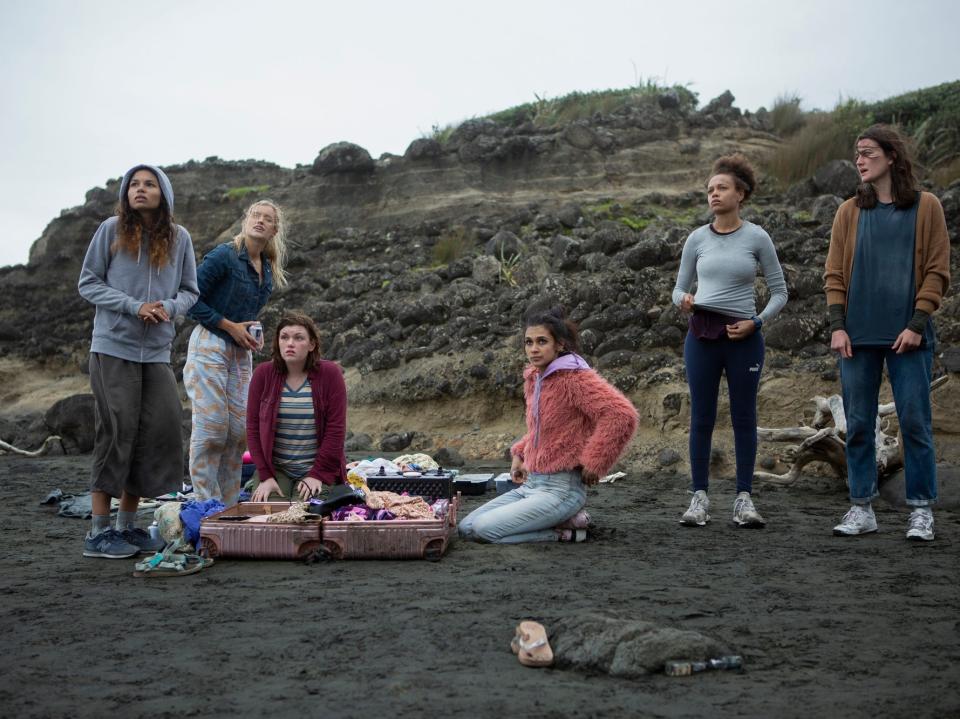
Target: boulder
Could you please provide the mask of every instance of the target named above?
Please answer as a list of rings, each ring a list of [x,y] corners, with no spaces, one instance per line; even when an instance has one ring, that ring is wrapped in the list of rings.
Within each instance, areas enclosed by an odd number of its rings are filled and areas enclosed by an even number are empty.
[[[675,450],[671,448],[663,448],[658,454],[657,458],[659,466],[666,467],[674,465],[681,461],[682,459],[681,455]]]
[[[462,467],[466,462],[458,450],[452,447],[442,447],[435,451],[432,458],[442,467]]]
[[[824,320],[821,316],[813,317],[787,317],[779,319],[768,327],[764,326],[764,338],[767,346],[774,349],[785,350],[796,350],[812,342],[823,328]]]
[[[550,245],[556,265],[562,270],[568,270],[576,268],[579,260],[582,249],[581,243],[576,239],[563,235],[556,235],[552,240]]]
[[[818,223],[823,224],[832,223],[837,210],[843,201],[839,196],[829,194],[819,196],[814,199],[811,211],[812,216]]]
[[[509,258],[521,253],[523,246],[520,240],[514,233],[504,229],[499,231],[485,244],[484,249],[487,255],[491,256],[498,259],[503,258]]]
[[[390,452],[399,452],[405,449],[411,444],[414,434],[413,432],[402,432],[398,433],[389,433],[383,436],[380,443],[380,447],[381,451]]]
[[[487,255],[482,255],[474,259],[472,269],[472,278],[474,282],[481,287],[490,288],[496,286],[499,280],[500,272],[500,262],[494,257]]]
[[[355,144],[347,142],[338,142],[327,146],[320,151],[312,166],[311,173],[318,175],[327,175],[337,173],[368,173],[374,171],[375,163],[367,150]]]
[[[558,211],[557,218],[561,224],[568,228],[573,228],[577,226],[582,216],[582,211],[579,205],[568,203],[561,207]]]
[[[373,439],[369,434],[363,433],[357,433],[347,438],[344,447],[345,451],[350,452],[368,451],[373,449]]]
[[[94,447],[95,427],[95,402],[93,394],[77,394],[58,401],[48,409],[43,419],[51,434],[60,435],[66,454],[78,454],[90,452]]]
[[[820,194],[830,194],[845,199],[853,196],[860,181],[860,175],[853,163],[848,160],[833,160],[818,168],[812,178],[814,185]]]
[[[628,249],[623,255],[623,263],[632,270],[639,270],[649,267],[658,267],[672,257],[672,250],[669,244],[661,239],[645,239]]]
[[[408,146],[404,154],[404,158],[413,161],[436,158],[440,156],[443,152],[442,147],[439,142],[431,138],[419,138],[412,141]]]
[[[593,147],[597,141],[596,134],[585,121],[579,121],[570,124],[566,127],[563,133],[564,140],[575,148],[583,150],[587,150]]]

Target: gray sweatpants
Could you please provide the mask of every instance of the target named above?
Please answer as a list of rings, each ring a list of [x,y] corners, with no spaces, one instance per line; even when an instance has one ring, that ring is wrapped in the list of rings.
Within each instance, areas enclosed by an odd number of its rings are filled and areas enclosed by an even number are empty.
[[[95,443],[93,453],[91,491],[104,492],[113,497],[120,497],[123,492],[140,497],[154,497],[180,489],[183,473],[183,445],[181,435],[181,407],[175,376],[169,364],[134,362],[99,353],[91,353],[89,363],[91,388],[96,402],[95,425]]]

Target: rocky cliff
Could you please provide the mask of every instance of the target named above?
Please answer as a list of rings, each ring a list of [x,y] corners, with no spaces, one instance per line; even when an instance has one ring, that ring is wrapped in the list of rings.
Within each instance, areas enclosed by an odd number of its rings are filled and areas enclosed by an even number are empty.
[[[741,113],[729,92],[698,110],[665,91],[585,119],[545,126],[525,119],[468,121],[443,137],[414,139],[403,156],[372,157],[356,144],[338,143],[323,149],[312,164],[289,169],[258,161],[228,162],[214,158],[166,168],[177,194],[177,218],[192,234],[198,256],[237,233],[242,210],[251,200],[267,195],[288,209],[293,243],[290,288],[276,294],[262,316],[268,336],[283,308],[303,308],[319,322],[327,355],[346,368],[351,404],[350,424],[358,447],[399,431],[416,447],[449,446],[476,456],[499,456],[521,426],[519,392],[523,358],[515,338],[522,309],[537,295],[550,294],[566,304],[582,327],[585,356],[637,402],[646,421],[634,453],[650,461],[670,461],[662,450],[682,445],[687,403],[680,352],[685,322],[669,302],[682,244],[690,229],[707,221],[702,183],[714,157],[738,149],[760,162],[780,144],[765,113]],[[851,163],[838,161],[783,193],[766,180],[745,215],[772,234],[787,276],[791,299],[781,317],[765,329],[769,352],[760,414],[764,424],[794,424],[807,396],[837,391],[835,361],[828,355],[821,275],[833,212],[857,184]],[[0,269],[0,372],[8,382],[4,402],[17,400],[16,382],[24,367],[52,376],[84,373],[93,311],[75,290],[84,251],[98,223],[113,212],[119,179],[88,192],[84,204],[64,211],[33,246],[28,265]],[[960,364],[960,300],[953,294],[938,317],[945,367],[955,372]],[[33,441],[51,425],[35,415],[30,423],[16,417],[0,424],[0,437]],[[954,242],[960,235],[960,185],[940,193]],[[179,317],[173,366],[180,371],[192,323]],[[942,431],[960,431],[948,417],[941,424]]]

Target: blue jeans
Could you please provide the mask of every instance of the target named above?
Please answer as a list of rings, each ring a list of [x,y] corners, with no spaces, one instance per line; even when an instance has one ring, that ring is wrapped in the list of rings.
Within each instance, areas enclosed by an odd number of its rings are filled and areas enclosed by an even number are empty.
[[[841,380],[844,409],[847,421],[846,452],[849,491],[851,503],[866,505],[879,495],[875,448],[875,435],[878,407],[878,398],[884,363],[887,367],[900,427],[904,458],[906,503],[911,506],[930,506],[937,500],[937,490],[930,396],[932,346],[900,354],[888,348],[854,347],[852,359],[840,359]]]
[[[757,396],[765,353],[765,344],[762,332],[756,332],[745,339],[736,341],[725,338],[714,340],[700,340],[688,332],[684,347],[684,358],[691,401],[691,421],[688,441],[693,491],[707,490],[712,440],[717,414],[719,387],[722,374],[726,374],[736,457],[736,492],[751,492],[757,448]]]
[[[586,503],[586,493],[579,470],[545,474],[529,473],[526,482],[473,511],[459,523],[459,532],[462,537],[475,541],[510,544],[518,543],[558,541],[560,535],[552,528],[575,515]]]

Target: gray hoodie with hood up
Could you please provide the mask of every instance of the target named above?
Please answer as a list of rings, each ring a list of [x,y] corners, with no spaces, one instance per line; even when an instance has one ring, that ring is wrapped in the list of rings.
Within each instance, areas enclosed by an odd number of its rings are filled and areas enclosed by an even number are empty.
[[[116,239],[118,218],[114,216],[103,222],[93,236],[84,260],[78,285],[80,295],[96,306],[91,351],[141,363],[169,363],[171,347],[175,335],[174,318],[185,314],[198,298],[195,256],[190,234],[178,224],[176,239],[172,248],[169,262],[160,267],[152,267],[149,260],[149,238],[145,236],[137,255],[118,249],[110,251]],[[129,169],[123,177],[120,189],[121,202],[127,190],[131,179],[136,170],[145,169],[155,173],[163,196],[172,214],[174,203],[173,187],[163,171],[154,166],[142,164]],[[146,323],[136,315],[142,303],[161,301],[171,320],[156,324]]]

